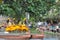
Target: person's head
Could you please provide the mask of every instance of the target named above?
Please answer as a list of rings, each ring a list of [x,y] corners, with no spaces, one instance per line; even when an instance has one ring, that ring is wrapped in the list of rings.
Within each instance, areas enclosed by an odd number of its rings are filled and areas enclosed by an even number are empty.
[[[48,26],[52,25],[50,24],[52,23],[48,23]]]
[[[7,19],[10,20],[10,18]]]
[[[12,19],[15,20],[15,18]]]

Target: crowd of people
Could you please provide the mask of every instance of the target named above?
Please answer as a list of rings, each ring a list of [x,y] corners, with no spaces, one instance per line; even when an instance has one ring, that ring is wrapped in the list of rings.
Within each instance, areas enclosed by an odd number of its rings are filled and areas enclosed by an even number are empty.
[[[52,24],[47,22],[43,22],[37,21],[39,22],[36,22],[35,26],[36,24],[36,30],[43,31],[49,31],[56,32],[60,32],[60,22],[56,23],[58,22],[56,22]],[[3,23],[2,27],[4,27],[4,28],[10,25],[18,23],[15,21],[15,18],[11,19],[9,17],[6,21],[6,22]],[[23,19],[26,21],[22,21],[26,24],[27,24],[28,27],[31,28],[33,27],[32,23],[33,24],[32,22],[27,22],[26,19],[27,18]]]
[[[58,32],[60,32],[60,23],[58,22],[59,23],[56,22],[53,24],[45,22],[40,22],[40,20],[37,24],[37,26],[36,30],[42,31],[40,30],[47,31]]]

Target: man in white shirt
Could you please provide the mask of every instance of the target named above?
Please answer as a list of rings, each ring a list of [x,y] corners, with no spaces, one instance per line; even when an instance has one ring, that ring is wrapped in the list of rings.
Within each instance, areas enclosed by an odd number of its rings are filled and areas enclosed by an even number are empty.
[[[38,21],[40,22],[37,23],[38,27],[39,27],[43,25],[43,22]]]

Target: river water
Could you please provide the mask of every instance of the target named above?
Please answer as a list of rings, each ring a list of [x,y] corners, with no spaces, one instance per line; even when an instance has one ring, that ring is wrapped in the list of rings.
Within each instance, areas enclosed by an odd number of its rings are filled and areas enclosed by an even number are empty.
[[[46,34],[44,40],[60,40],[60,35],[52,35]]]

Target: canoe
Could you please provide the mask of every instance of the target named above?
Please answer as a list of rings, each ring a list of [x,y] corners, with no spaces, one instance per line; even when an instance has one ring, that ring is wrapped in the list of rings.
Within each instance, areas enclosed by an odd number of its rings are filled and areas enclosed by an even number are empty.
[[[33,35],[32,36],[30,35],[0,35],[0,38],[12,39],[12,38],[15,39],[15,38],[18,39],[33,39],[31,38],[35,39],[33,38],[37,39],[35,38],[42,39],[44,38],[44,35],[38,34],[34,35],[36,34]]]
[[[39,34],[36,34],[32,35],[32,38],[35,39],[43,39],[44,37],[44,35]]]
[[[22,39],[25,38],[23,39],[30,38],[30,35],[0,35],[0,38],[7,38],[8,39],[13,38],[17,38],[18,40],[18,38]]]

